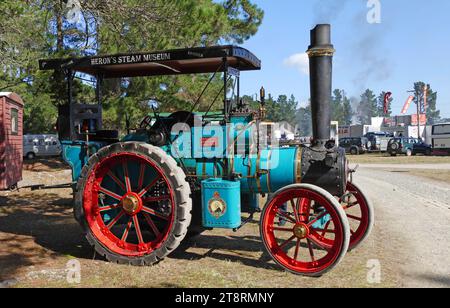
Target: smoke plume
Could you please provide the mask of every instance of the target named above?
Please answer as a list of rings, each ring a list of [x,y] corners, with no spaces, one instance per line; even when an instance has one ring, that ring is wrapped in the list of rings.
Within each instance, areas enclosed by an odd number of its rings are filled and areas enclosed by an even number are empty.
[[[353,57],[355,64],[360,68],[353,80],[355,86],[355,90],[362,91],[371,87],[371,82],[375,81],[379,82],[384,81],[390,78],[392,69],[389,59],[385,56],[385,52],[381,48],[384,42],[384,37],[386,33],[387,27],[384,23],[380,24],[369,24],[366,19],[367,13],[367,9],[365,5],[356,15],[353,19],[353,26],[355,41],[351,44],[352,48],[355,52]],[[368,3],[364,0],[357,0],[359,2]]]
[[[384,38],[388,27],[388,21],[383,19],[380,24],[370,24],[367,19],[369,10],[368,6],[368,0],[314,0],[313,10],[315,23],[334,23],[338,18],[342,27],[347,26],[345,30],[349,32],[347,36],[349,40],[345,42],[347,46],[346,50],[338,50],[342,54],[346,53],[347,63],[353,67],[357,67],[356,71],[353,76],[347,75],[354,84],[354,89],[347,89],[354,93],[358,97],[352,97],[352,107],[355,112],[360,100],[359,95],[364,92],[367,88],[372,88],[372,83],[388,80],[391,76],[392,66],[383,49]],[[356,9],[356,13],[346,13],[350,11],[345,9],[350,6]],[[382,10],[384,9],[385,1],[381,0]]]
[[[330,23],[338,18],[345,8],[349,0],[314,0],[313,11],[314,17],[314,23],[317,24]]]

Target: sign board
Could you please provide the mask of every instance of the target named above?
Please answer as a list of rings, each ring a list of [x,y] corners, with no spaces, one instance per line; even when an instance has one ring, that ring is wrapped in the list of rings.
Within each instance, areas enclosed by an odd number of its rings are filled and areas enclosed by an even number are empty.
[[[411,125],[416,126],[418,125],[418,118],[417,114],[415,114],[411,116]],[[426,125],[427,121],[426,115],[424,114],[420,114],[420,125]]]

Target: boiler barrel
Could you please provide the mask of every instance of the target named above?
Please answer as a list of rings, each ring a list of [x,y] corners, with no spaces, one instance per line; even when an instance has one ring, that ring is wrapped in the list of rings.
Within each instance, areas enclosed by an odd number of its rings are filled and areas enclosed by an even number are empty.
[[[258,194],[267,193],[272,193],[284,187],[298,182],[298,176],[301,172],[300,167],[300,162],[302,154],[302,148],[291,147],[289,148],[268,148],[261,150],[258,155],[255,151],[246,156],[240,155],[236,155],[229,159],[230,174],[238,174],[241,178],[241,192],[246,193]],[[204,161],[205,162],[197,162],[196,173],[201,178],[207,178],[220,176],[226,173],[223,170],[223,164]]]
[[[344,189],[347,169],[345,155],[336,155],[336,163],[331,167],[327,166],[324,161],[325,154],[303,147],[290,147],[286,148],[267,148],[246,156],[237,155],[229,160],[230,174],[240,175],[241,191],[248,194],[260,194],[273,193],[286,186],[298,183],[314,184],[325,189],[334,195],[341,196]],[[196,168],[196,174],[205,179],[223,175],[223,164],[208,162],[198,162]]]

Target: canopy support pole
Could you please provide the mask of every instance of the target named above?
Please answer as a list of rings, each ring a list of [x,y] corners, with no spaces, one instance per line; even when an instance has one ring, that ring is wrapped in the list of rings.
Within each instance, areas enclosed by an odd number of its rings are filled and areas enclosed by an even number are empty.
[[[226,57],[223,58],[224,77],[224,117],[225,123],[228,123],[229,121],[229,110],[227,100],[227,88],[228,70],[228,62]]]
[[[100,74],[96,76],[96,95],[97,103],[99,106],[99,111],[100,115],[98,126],[98,130],[102,130],[103,125],[102,124],[102,109],[103,111],[102,105],[103,95],[102,90],[104,77],[103,74]]]
[[[73,142],[75,139],[74,127],[73,114],[73,86],[73,73],[71,69],[67,69],[66,73],[67,79],[67,88],[68,100],[69,112],[70,138]]]

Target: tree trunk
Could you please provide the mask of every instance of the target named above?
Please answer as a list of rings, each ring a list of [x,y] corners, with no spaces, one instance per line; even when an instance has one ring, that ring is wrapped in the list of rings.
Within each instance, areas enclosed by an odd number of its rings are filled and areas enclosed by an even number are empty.
[[[57,43],[56,50],[57,48],[57,53],[61,53],[63,51],[64,47],[64,43],[63,24],[63,4],[64,4],[63,0],[59,0],[55,7],[56,26],[57,30]]]

